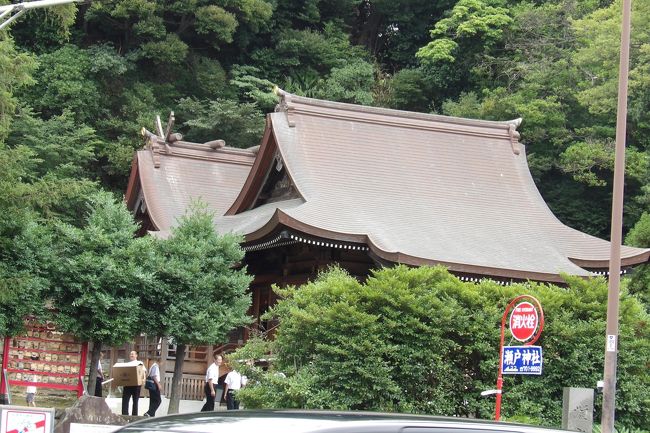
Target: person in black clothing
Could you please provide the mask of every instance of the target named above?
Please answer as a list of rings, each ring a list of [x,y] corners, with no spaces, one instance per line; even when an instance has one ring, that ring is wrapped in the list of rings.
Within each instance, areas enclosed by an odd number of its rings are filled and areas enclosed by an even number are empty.
[[[209,366],[206,372],[204,389],[206,397],[206,402],[203,406],[201,410],[202,412],[214,410],[217,387],[217,383],[219,378],[219,370],[221,365],[223,361],[221,356],[217,355],[214,359],[213,363]]]
[[[129,401],[133,397],[132,413],[133,417],[138,415],[138,404],[140,396],[141,389],[141,385],[136,385],[134,386],[123,386],[122,407],[122,415],[128,415]],[[129,364],[138,365],[143,365],[142,362],[137,360],[137,351],[131,351],[129,356],[130,360]],[[146,375],[145,369],[143,367],[142,371],[145,377],[141,378],[141,382],[144,382]]]
[[[97,371],[96,384],[95,389],[94,396],[98,397],[102,397],[102,383],[104,379],[102,364],[102,361],[104,354],[103,352],[100,352],[100,356],[97,367]]]
[[[157,410],[161,403],[161,394],[162,386],[160,381],[161,379],[160,366],[159,368],[160,358],[155,358],[153,364],[149,366],[148,377],[152,378],[156,387],[153,390],[149,389],[150,403],[148,411],[143,415],[150,417],[154,417]]]

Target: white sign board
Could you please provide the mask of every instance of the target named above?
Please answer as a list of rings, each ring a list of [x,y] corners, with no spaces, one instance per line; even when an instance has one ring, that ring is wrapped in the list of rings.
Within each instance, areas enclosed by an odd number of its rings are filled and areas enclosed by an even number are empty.
[[[0,406],[0,433],[24,433],[28,432],[43,433],[52,433],[54,429],[54,408],[29,408],[14,406]]]
[[[615,352],[617,344],[616,343],[616,335],[607,335],[607,346],[606,351],[609,352]]]

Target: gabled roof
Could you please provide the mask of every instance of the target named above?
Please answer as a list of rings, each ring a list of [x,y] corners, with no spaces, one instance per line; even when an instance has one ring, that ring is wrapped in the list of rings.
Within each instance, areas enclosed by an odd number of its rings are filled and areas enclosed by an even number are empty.
[[[258,148],[240,149],[227,147],[217,141],[203,144],[180,141],[166,142],[163,138],[145,130],[146,147],[136,153],[126,195],[127,203],[130,209],[145,209],[155,229],[165,234],[186,211],[191,202],[201,199],[216,215],[222,215],[228,209],[239,192],[252,166]]]
[[[587,276],[594,270],[607,270],[610,243],[565,226],[551,213],[531,178],[523,146],[518,141],[518,120],[505,122],[482,121],[361,106],[305,98],[279,91],[281,100],[275,113],[268,114],[266,128],[257,156],[254,152],[231,149],[172,145],[150,133],[148,150],[139,151],[130,185],[142,184],[142,199],[157,229],[164,235],[185,210],[191,198],[201,196],[222,217],[215,218],[215,226],[222,232],[233,231],[244,235],[246,248],[268,247],[286,240],[289,232],[293,239],[331,246],[333,241],[345,244],[348,249],[367,249],[376,260],[414,265],[441,264],[458,273],[506,278],[561,282],[560,273]],[[622,265],[628,266],[649,261],[650,250],[622,247]],[[132,186],[126,198],[136,195]]]
[[[534,184],[516,128],[520,121],[490,122],[359,106],[300,97],[279,90],[282,99],[277,112],[270,114],[258,157],[241,192],[228,212],[241,222],[251,215],[257,221],[243,231],[248,242],[263,241],[281,225],[318,238],[363,243],[380,259],[415,265],[442,263],[454,271],[499,277],[560,281],[559,274],[592,275],[587,269],[604,269],[608,267],[609,243],[566,226],[553,215]],[[285,170],[299,197],[254,208],[265,181],[279,165]],[[650,250],[622,247],[623,266],[649,261]],[[227,218],[217,220],[217,225],[236,227]]]

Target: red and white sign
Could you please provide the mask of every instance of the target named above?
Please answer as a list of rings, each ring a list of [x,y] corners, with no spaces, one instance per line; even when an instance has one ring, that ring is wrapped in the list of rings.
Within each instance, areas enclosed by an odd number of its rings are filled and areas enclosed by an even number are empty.
[[[54,409],[46,408],[21,408],[14,406],[3,406],[0,410],[0,417],[1,421],[0,428],[0,433],[49,433],[53,432],[54,428],[53,424],[54,420]]]
[[[537,309],[529,302],[521,302],[514,308],[510,318],[510,330],[514,338],[520,341],[524,342],[532,338],[538,326],[539,318]]]

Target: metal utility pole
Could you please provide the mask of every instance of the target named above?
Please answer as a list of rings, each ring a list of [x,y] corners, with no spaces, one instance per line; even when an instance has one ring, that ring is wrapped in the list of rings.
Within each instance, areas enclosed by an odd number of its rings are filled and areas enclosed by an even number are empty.
[[[71,3],[85,1],[83,0],[39,0],[37,1],[29,2],[6,5],[0,6],[0,30],[1,30],[22,15],[27,10]]]
[[[619,293],[621,262],[622,227],[625,157],[626,122],[627,118],[627,97],[631,17],[631,0],[623,0],[620,52],[617,119],[614,179],[612,207],[610,256],[605,353],[604,366],[604,377],[603,402],[601,423],[602,433],[614,433],[618,337]]]

